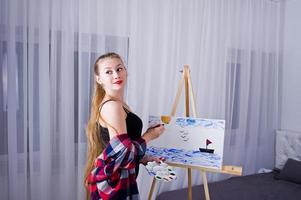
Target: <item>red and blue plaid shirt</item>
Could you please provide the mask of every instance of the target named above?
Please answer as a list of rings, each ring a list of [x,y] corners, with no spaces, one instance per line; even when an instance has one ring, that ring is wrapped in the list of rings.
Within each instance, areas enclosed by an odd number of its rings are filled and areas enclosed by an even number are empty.
[[[136,140],[131,140],[127,134],[121,134],[116,136],[111,139],[106,147],[103,151],[97,158],[95,161],[95,167],[92,171],[88,178],[89,188],[91,195],[91,200],[108,199],[129,199],[134,200],[139,199],[139,194],[136,179],[135,167],[139,165],[140,159],[144,156],[146,149],[146,144],[144,139],[140,138]]]

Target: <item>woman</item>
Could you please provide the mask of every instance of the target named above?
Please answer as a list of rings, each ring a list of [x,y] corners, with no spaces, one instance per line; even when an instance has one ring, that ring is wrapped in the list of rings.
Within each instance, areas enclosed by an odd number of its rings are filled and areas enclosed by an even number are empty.
[[[146,143],[158,137],[163,133],[164,129],[162,125],[149,129],[141,137],[142,125],[142,121],[138,116],[131,112],[129,108],[123,101],[124,88],[127,78],[127,72],[123,62],[119,55],[115,53],[108,53],[99,57],[96,61],[94,66],[95,82],[95,94],[92,101],[91,113],[87,128],[88,148],[88,155],[85,173],[85,184],[87,188],[87,199],[139,199],[139,197],[136,179],[138,172],[140,162],[145,164],[149,161],[155,160],[158,161],[158,158],[152,158],[145,156]]]

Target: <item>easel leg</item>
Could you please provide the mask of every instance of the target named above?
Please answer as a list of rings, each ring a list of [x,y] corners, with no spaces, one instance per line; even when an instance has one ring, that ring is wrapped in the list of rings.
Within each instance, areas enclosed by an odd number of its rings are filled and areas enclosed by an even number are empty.
[[[201,170],[203,181],[205,195],[205,199],[208,200],[210,200],[209,192],[207,179],[206,174],[206,172],[202,170]]]
[[[191,168],[186,169],[188,170],[188,200],[192,200],[192,172]]]
[[[153,179],[150,191],[149,192],[148,200],[151,200],[153,192],[154,192],[154,189],[156,184],[156,180],[154,177]]]

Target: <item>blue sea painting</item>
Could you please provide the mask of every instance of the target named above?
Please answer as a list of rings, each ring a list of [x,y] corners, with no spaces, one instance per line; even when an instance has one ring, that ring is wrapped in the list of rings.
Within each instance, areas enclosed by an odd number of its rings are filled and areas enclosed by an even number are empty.
[[[200,166],[209,168],[220,169],[220,168],[222,164],[222,159],[220,155],[216,154],[206,153],[198,151],[196,151],[181,149],[170,148],[156,147],[151,146],[147,148],[146,154],[149,155],[157,157],[164,157],[166,160],[166,162],[189,165],[192,166]]]

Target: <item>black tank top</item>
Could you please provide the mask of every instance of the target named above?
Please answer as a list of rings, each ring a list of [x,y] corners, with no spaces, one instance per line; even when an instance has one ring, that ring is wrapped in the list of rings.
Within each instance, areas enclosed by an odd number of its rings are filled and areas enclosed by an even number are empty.
[[[135,140],[142,136],[141,135],[143,124],[142,120],[135,114],[131,112],[124,107],[123,108],[127,114],[126,119],[126,123],[127,133],[130,138],[130,139]],[[99,134],[103,141],[105,146],[109,143],[110,139],[108,128],[104,127],[103,127],[98,123],[100,130]],[[139,164],[136,168],[136,176],[138,176],[139,170]],[[104,102],[103,102],[101,106],[101,107],[107,102],[113,100],[108,100]],[[100,109],[101,111],[101,108]]]

